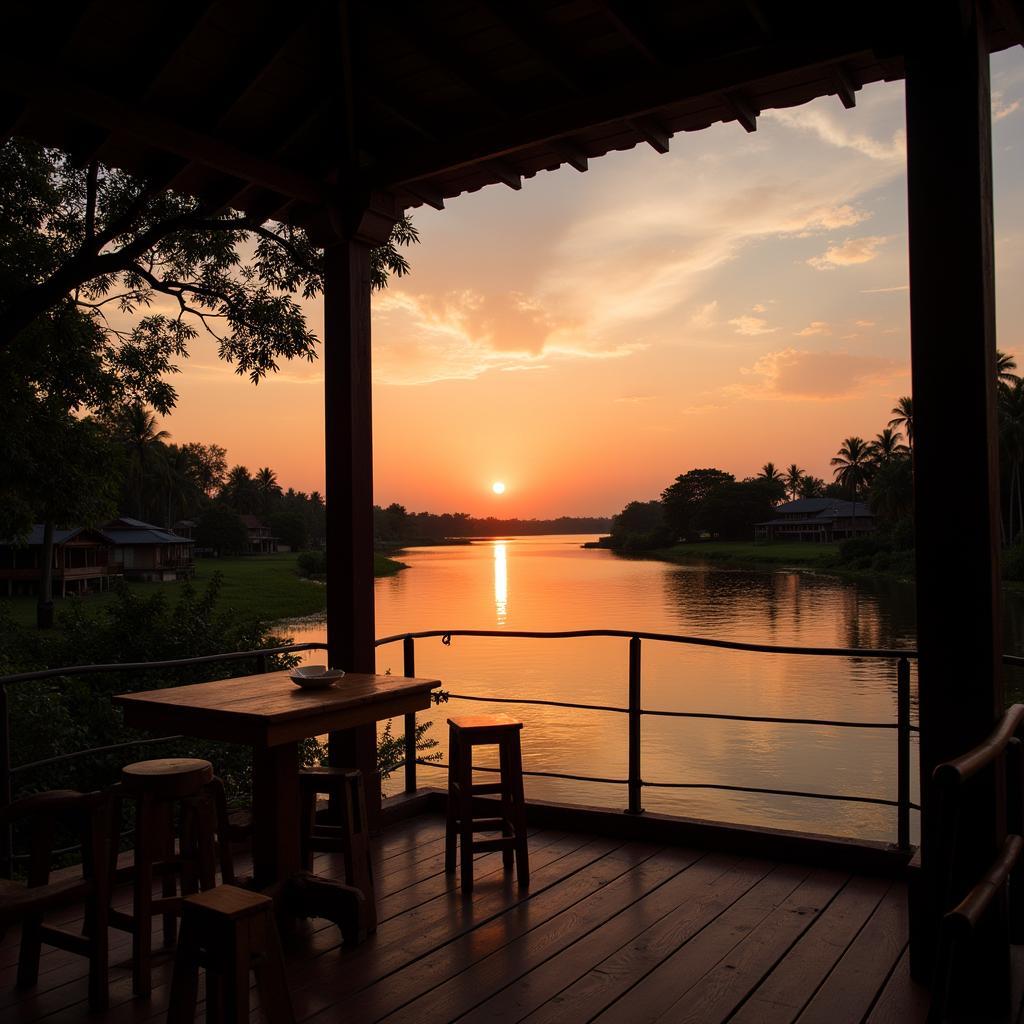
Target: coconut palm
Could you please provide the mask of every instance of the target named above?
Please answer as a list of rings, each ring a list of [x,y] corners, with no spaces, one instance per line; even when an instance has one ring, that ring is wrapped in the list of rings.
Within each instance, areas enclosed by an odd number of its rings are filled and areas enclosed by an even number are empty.
[[[1000,451],[1005,473],[1010,478],[1004,499],[1006,504],[1006,539],[1010,544],[1019,539],[1024,530],[1024,482],[1021,475],[1024,470],[1024,379],[1018,378],[1012,386],[1008,384],[1000,388],[999,415],[999,429]]]
[[[873,466],[872,459],[872,446],[860,437],[853,436],[845,439],[835,457],[831,459],[836,482],[850,493],[852,502],[856,500],[858,495],[863,492],[871,478]]]
[[[282,489],[277,480],[276,474],[270,467],[263,467],[258,470],[253,480],[261,515],[266,516],[270,514],[278,498],[282,496]]]
[[[996,354],[997,378],[1000,383],[1012,386],[1020,378],[1013,372],[1018,367],[1014,355],[997,350]]]
[[[164,462],[165,468],[165,519],[167,527],[171,528],[174,522],[198,508],[204,497],[204,493],[197,474],[195,461],[188,449],[174,445],[169,445],[166,450]]]
[[[254,480],[246,467],[241,465],[235,465],[228,473],[219,495],[235,511],[242,514],[250,514],[255,511],[258,497]]]
[[[145,515],[146,495],[156,489],[166,479],[166,466],[164,441],[172,436],[165,430],[158,430],[156,414],[136,403],[121,410],[115,415],[113,428],[126,453],[126,474],[134,515],[141,519]]]
[[[870,444],[873,461],[878,466],[887,464],[892,461],[902,458],[909,454],[909,448],[902,443],[903,435],[890,427],[886,427]]]
[[[772,462],[767,462],[761,469],[757,479],[772,481],[782,481],[782,475]]]
[[[903,396],[898,399],[897,405],[891,411],[893,418],[888,423],[888,427],[895,429],[902,427],[905,431],[909,450],[913,450],[914,437],[913,426],[913,400],[911,396]]]
[[[785,472],[784,481],[788,497],[792,500],[796,500],[800,495],[800,487],[805,475],[803,470],[794,463],[792,463]]]

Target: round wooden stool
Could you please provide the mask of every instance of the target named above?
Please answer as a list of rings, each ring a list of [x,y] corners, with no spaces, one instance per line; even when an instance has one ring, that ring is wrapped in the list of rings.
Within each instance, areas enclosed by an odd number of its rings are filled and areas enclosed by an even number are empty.
[[[249,973],[254,972],[264,1019],[275,1024],[294,1024],[294,1015],[287,986],[283,956],[273,912],[273,902],[268,896],[223,884],[209,891],[187,897],[183,902],[181,937],[175,957],[167,1014],[167,1024],[193,1024],[196,1010],[199,967],[206,970],[206,1021],[247,1022],[249,1018]]]
[[[227,808],[222,782],[215,777],[209,761],[186,758],[167,758],[134,763],[123,767],[114,818],[116,832],[121,826],[121,800],[130,799],[135,807],[133,878],[133,902],[131,914],[111,909],[110,925],[132,933],[133,991],[145,996],[151,991],[152,942],[152,917],[163,914],[163,936],[165,945],[173,944],[183,896],[215,887],[218,845],[224,882],[234,881],[228,835]],[[162,878],[162,897],[153,899],[154,876]],[[112,842],[111,856],[116,865],[118,842]],[[177,845],[175,823],[176,816],[179,823]]]
[[[373,874],[363,779],[361,771],[327,766],[302,769],[299,774],[301,808],[303,865],[307,871],[313,871],[313,852],[340,852],[343,856],[346,883],[360,890],[365,898],[359,905],[359,919],[356,933],[349,941],[360,942],[375,931],[377,923]],[[317,815],[316,802],[320,793],[332,797],[339,810],[335,821],[324,820]]]
[[[449,719],[449,760],[445,866],[446,872],[455,872],[457,836],[460,848],[461,886],[464,893],[473,888],[473,853],[481,851],[502,850],[504,868],[511,868],[514,856],[519,885],[527,885],[529,878],[528,852],[520,736],[524,724],[506,714],[457,716]],[[499,750],[499,783],[473,784],[473,747],[496,744]],[[473,818],[473,797],[497,793],[501,797],[499,817]],[[502,832],[500,837],[478,840],[473,838],[476,832]]]

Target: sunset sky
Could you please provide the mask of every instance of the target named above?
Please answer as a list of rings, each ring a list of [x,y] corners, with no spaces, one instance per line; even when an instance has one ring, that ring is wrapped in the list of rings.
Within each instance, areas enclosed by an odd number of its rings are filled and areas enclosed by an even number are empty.
[[[770,460],[830,478],[829,459],[846,435],[872,436],[885,426],[895,398],[910,390],[903,87],[896,83],[866,86],[850,112],[833,96],[790,110],[764,112],[753,136],[734,123],[675,137],[665,157],[646,147],[593,160],[585,175],[568,168],[527,180],[519,193],[498,185],[413,214],[422,242],[407,252],[414,271],[374,299],[375,500],[419,509],[516,516],[616,513],[631,498],[652,499],[678,474],[696,466],[717,466],[743,477]],[[218,360],[212,347],[197,343],[179,378],[180,406],[163,425],[176,440],[224,444],[231,463],[274,467],[283,486],[323,489],[322,365],[289,364],[256,389]],[[1024,108],[1024,54],[1018,48],[992,57],[999,347],[1024,356]],[[319,333],[323,313],[311,303],[310,317]],[[490,490],[496,479],[508,485],[501,497]]]

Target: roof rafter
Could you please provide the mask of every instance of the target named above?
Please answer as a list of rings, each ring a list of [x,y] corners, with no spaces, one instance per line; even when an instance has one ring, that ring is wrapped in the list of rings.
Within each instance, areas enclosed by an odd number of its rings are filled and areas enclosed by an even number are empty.
[[[870,42],[843,37],[837,40],[802,44],[773,45],[756,54],[744,53],[689,66],[672,74],[604,91],[588,97],[578,97],[438,147],[426,147],[412,160],[396,153],[393,163],[384,165],[374,174],[381,187],[390,187],[458,169],[482,159],[510,156],[524,149],[572,136],[578,132],[627,119],[654,115],[675,104],[703,98],[712,99],[745,83],[772,79],[796,66],[826,70],[837,62],[870,53]]]

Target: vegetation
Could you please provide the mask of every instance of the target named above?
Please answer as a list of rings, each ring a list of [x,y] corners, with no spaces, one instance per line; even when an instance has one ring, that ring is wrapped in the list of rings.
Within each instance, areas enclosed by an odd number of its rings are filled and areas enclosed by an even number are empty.
[[[466,513],[448,513],[438,514],[426,512],[411,513],[402,505],[396,503],[383,508],[377,506],[374,510],[375,537],[378,543],[387,547],[398,547],[434,543],[448,539],[510,535],[529,535],[591,533],[609,530],[611,523],[608,518],[594,517],[559,517],[555,519],[499,519],[494,517],[476,518]]]
[[[101,605],[68,603],[62,610],[62,629],[42,634],[0,614],[0,675],[37,669],[46,665],[104,664],[181,659],[239,650],[256,650],[289,644],[289,637],[274,632],[253,615],[253,607],[240,600],[258,578],[212,574],[202,588],[187,584],[171,592],[165,588],[121,588]],[[10,685],[11,763],[19,765],[86,749],[103,747],[149,737],[127,729],[109,698],[116,693],[192,683],[253,673],[258,669],[255,659],[128,673],[112,672]],[[203,757],[215,763],[234,804],[248,804],[251,787],[251,752],[248,747],[187,738],[159,744],[161,756]],[[131,747],[88,755],[74,762],[75,785],[86,791],[115,783],[120,767],[136,753]],[[61,762],[18,774],[19,795],[67,785],[68,764]],[[404,736],[395,736],[389,722],[378,743],[378,763],[385,777],[404,757]],[[417,723],[416,747],[432,760],[437,742],[429,736],[431,722]],[[312,738],[303,742],[300,752],[305,764],[319,763],[325,754],[323,745]],[[289,668],[298,662],[294,656],[269,655],[267,659],[270,670]],[[319,589],[301,583],[289,569],[286,577],[311,590]],[[255,564],[252,559],[239,561],[247,567]]]

